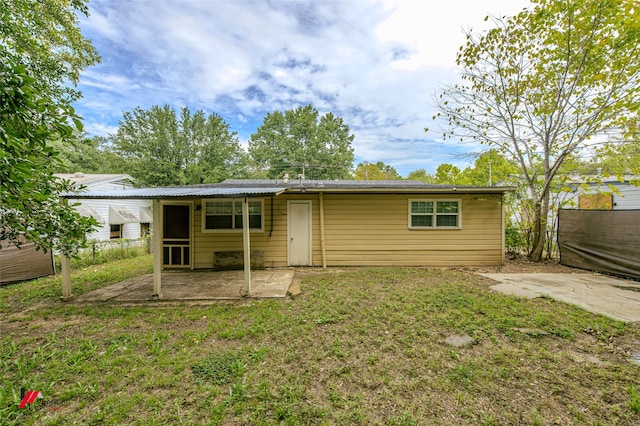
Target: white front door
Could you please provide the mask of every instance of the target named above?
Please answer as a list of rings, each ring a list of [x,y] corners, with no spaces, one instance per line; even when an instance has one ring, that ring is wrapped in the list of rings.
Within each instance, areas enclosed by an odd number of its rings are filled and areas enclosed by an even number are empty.
[[[311,201],[288,201],[288,260],[290,266],[312,266],[312,238]]]

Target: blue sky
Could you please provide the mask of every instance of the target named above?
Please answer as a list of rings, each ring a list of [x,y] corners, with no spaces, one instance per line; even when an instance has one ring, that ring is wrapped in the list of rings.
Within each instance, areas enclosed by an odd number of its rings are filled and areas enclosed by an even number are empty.
[[[464,42],[463,29],[484,30],[486,15],[513,15],[529,4],[524,0],[373,1],[361,0],[273,0],[269,1],[219,0],[89,0],[90,16],[81,20],[82,33],[91,40],[102,56],[102,63],[84,70],[78,85],[84,96],[76,105],[77,112],[85,118],[85,131],[92,135],[105,135],[115,132],[124,111],[168,104],[176,109],[185,106],[194,111],[199,109],[222,116],[244,145],[268,113],[311,104],[323,114],[329,111],[343,118],[355,136],[353,144],[357,163],[382,161],[395,167],[402,176],[422,167],[432,174],[438,165],[445,162],[464,166],[473,161],[463,155],[480,149],[440,138],[431,101],[439,86],[456,80],[455,54]]]

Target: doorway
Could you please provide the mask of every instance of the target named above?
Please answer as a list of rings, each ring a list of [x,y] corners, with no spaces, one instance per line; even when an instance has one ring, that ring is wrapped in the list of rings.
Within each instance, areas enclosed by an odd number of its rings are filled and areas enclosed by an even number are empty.
[[[191,204],[163,204],[163,267],[180,268],[187,268],[191,266]]]
[[[288,260],[289,266],[312,266],[312,216],[311,201],[288,201]]]

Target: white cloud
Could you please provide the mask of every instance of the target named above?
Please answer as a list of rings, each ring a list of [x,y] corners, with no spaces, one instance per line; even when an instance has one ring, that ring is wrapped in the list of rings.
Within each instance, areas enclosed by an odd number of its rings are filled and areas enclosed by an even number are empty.
[[[383,161],[402,168],[404,172],[442,162],[452,162],[449,153],[461,148],[430,141],[435,135],[423,131],[425,126],[432,127],[430,97],[436,91],[438,82],[455,78],[455,55],[464,38],[461,28],[486,26],[482,18],[488,13],[515,13],[528,3],[522,0],[454,1],[435,3],[404,1],[206,1],[149,1],[115,2],[108,0],[91,0],[91,17],[82,21],[83,30],[103,56],[103,63],[83,73],[80,87],[85,96],[77,107],[87,119],[87,128],[99,135],[114,129],[124,110],[167,104],[219,113],[245,140],[268,112],[292,108],[311,103],[322,113],[330,111],[343,118],[355,134],[354,147],[358,158],[372,162]]]

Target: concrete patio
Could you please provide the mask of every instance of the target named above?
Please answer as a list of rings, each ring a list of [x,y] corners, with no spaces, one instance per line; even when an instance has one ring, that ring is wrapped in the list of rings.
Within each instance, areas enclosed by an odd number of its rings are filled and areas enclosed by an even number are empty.
[[[238,299],[244,297],[244,271],[213,271],[171,270],[173,271],[162,271],[162,301],[197,301]],[[82,302],[140,302],[156,300],[152,298],[153,290],[153,274],[148,274],[124,281],[79,296],[74,300]],[[294,270],[289,269],[252,270],[251,277],[252,284],[250,298],[285,298],[294,277]]]
[[[578,306],[590,312],[604,315],[619,321],[632,322],[640,322],[640,283],[604,275],[589,273],[510,273],[482,273],[481,275],[499,282],[500,283],[490,287],[495,291],[526,298],[534,298],[546,295],[560,301]]]

